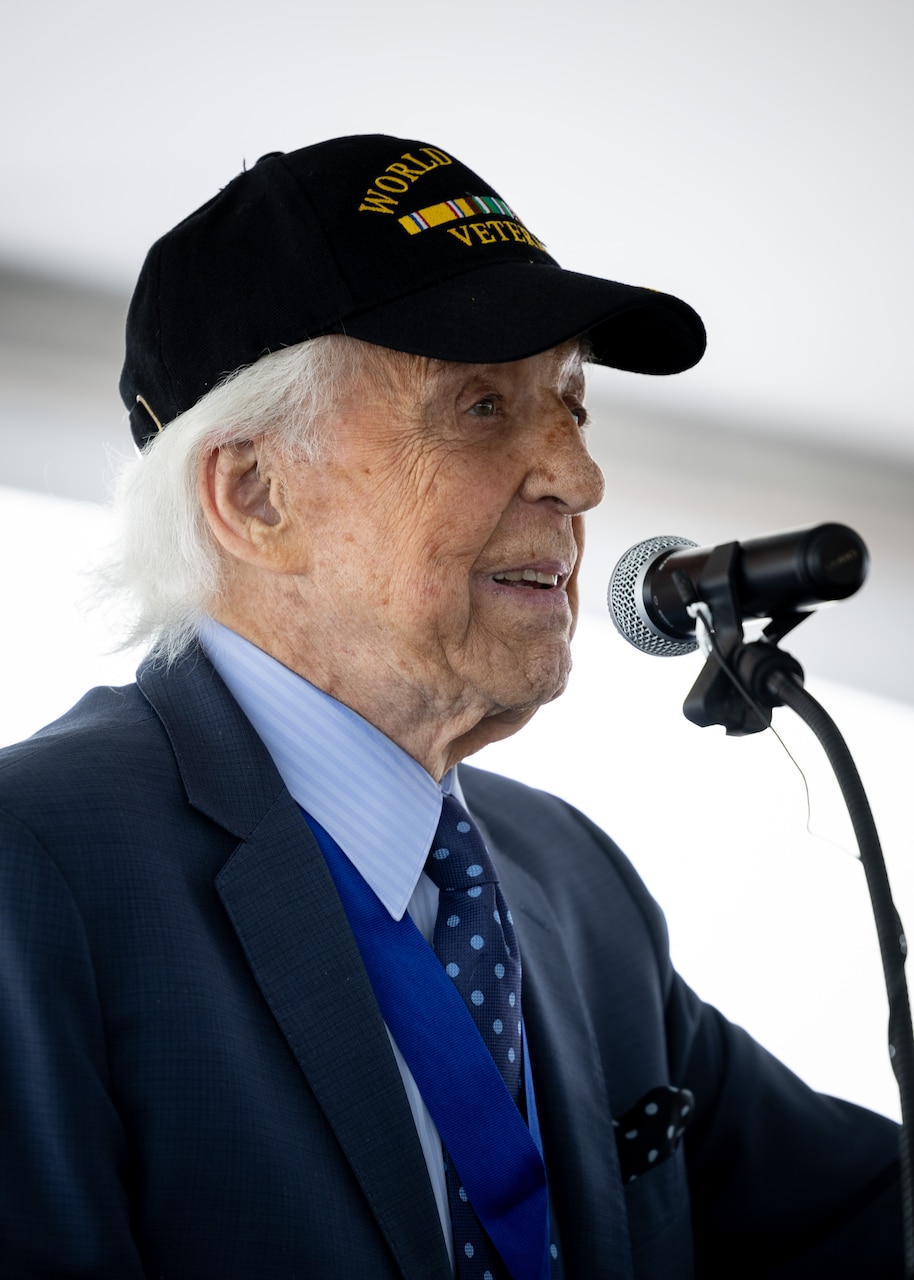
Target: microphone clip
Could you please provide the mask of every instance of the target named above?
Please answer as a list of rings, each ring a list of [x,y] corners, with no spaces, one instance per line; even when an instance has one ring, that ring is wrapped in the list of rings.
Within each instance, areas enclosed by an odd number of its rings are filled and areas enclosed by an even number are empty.
[[[733,542],[715,547],[695,583],[683,572],[673,576],[688,613],[696,622],[696,637],[707,662],[686,698],[682,709],[687,719],[702,728],[721,724],[729,736],[745,736],[770,727],[772,707],[783,705],[783,700],[769,684],[774,675],[784,675],[802,687],[804,670],[794,658],[777,647],[780,640],[809,615],[798,611],[770,621],[759,640],[746,643],[738,605],[737,576],[739,563],[739,543]]]

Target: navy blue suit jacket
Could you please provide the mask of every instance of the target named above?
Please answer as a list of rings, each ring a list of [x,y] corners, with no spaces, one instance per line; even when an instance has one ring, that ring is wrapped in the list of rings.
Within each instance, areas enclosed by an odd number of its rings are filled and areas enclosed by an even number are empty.
[[[203,655],[194,651],[169,672],[147,665],[133,687],[93,690],[67,716],[0,757],[0,964],[3,1116],[0,1131],[0,1274],[10,1279],[88,1276],[101,1280],[299,1280],[303,1277],[451,1280],[434,1199],[396,1064],[356,947],[321,855],[258,738]],[[465,793],[492,849],[520,936],[525,970],[524,1006],[549,1170],[568,1280],[685,1280],[689,1276],[877,1277],[901,1274],[895,1126],[858,1108],[815,1095],[746,1036],[697,999],[671,969],[662,916],[626,859],[587,819],[553,798],[473,769],[460,770]],[[689,1087],[696,1096],[694,1119],[678,1152],[633,1183],[622,1185],[611,1118],[663,1083]]]

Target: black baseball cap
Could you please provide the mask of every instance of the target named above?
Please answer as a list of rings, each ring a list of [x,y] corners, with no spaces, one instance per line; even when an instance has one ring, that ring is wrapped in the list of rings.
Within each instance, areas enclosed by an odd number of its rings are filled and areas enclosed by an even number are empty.
[[[687,304],[669,295],[563,270],[515,210],[490,185],[447,152],[425,143],[382,135],[357,135],[327,141],[292,152],[267,154],[156,243],[146,257],[128,313],[125,363],[119,384],[137,444],[141,446],[229,374],[269,353],[326,334],[343,334],[407,353],[463,363],[499,363],[525,358],[586,333],[596,362],[644,374],[672,374],[693,366],[703,355],[706,335],[700,318]]]

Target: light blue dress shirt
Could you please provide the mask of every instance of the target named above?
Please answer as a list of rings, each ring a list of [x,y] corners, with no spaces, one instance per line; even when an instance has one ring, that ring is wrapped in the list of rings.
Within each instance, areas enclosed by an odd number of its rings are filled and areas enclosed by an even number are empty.
[[[366,720],[221,624],[207,619],[199,636],[205,652],[267,749],[291,796],[330,834],[396,920],[407,911],[428,942],[432,941],[438,904],[438,890],[423,870],[440,816],[443,793],[452,794],[464,804],[455,768],[439,784],[410,756]],[[402,1054],[391,1036],[391,1042],[423,1150],[453,1267],[451,1228],[440,1136]]]

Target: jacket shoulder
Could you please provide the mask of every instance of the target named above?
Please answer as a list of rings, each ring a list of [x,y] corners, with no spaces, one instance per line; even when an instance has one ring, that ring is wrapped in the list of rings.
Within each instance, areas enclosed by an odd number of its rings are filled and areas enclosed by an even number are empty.
[[[84,771],[105,758],[107,768],[126,764],[137,755],[137,740],[145,737],[155,737],[159,732],[156,716],[135,683],[120,687],[100,687],[90,690],[67,712],[23,741],[0,749],[0,795],[15,795],[18,788],[40,786],[44,778],[52,785],[71,765]]]

